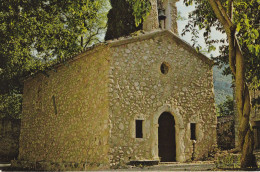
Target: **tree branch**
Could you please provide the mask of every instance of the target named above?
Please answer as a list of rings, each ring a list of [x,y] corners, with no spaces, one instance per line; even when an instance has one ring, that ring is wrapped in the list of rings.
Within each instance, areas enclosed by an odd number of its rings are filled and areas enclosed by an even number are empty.
[[[228,0],[228,8],[227,12],[228,10],[228,15],[232,22],[233,14],[233,0]]]
[[[229,43],[229,64],[231,71],[233,74],[233,76],[236,76],[236,71],[235,62],[236,56],[235,41],[235,30],[232,30],[230,35],[228,35]]]
[[[235,78],[236,86],[236,97],[238,110],[238,114],[242,116],[243,114],[244,96],[245,78],[245,60],[242,54],[241,48],[240,47],[238,43],[238,41],[235,37],[235,41],[236,57],[236,76],[235,74],[236,80]]]
[[[224,9],[219,0],[209,0],[210,5],[212,8],[216,16],[220,22],[223,26],[225,30],[227,35],[229,36],[231,33],[232,28],[234,28],[234,25],[233,24],[227,15]]]
[[[223,7],[220,1],[218,0],[216,0],[216,2],[218,6],[218,7],[222,14],[229,26],[230,27],[234,27],[232,22],[228,15],[227,14],[227,13]]]
[[[249,119],[251,107],[251,101],[248,87],[246,83],[245,82],[244,93],[244,100],[243,115],[244,117],[248,117]]]
[[[231,34],[230,31],[231,33],[231,29],[230,29],[232,25],[229,24],[229,20],[228,22],[225,17],[224,17],[222,12],[220,8],[224,8],[222,6],[220,3],[221,6],[219,6],[215,0],[209,0],[209,2],[216,16],[219,20],[221,24],[222,24],[225,30],[227,35]]]
[[[88,38],[88,41],[87,39],[84,47],[85,49],[91,41],[94,40],[96,40],[92,38],[96,36],[101,32],[99,31],[106,28],[102,27],[99,27],[95,33],[90,35]],[[99,40],[99,42],[100,42],[100,41]]]

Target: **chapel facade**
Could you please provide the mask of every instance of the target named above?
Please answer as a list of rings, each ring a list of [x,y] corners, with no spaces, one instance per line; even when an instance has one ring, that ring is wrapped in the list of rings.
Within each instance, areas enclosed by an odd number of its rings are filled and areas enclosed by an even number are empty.
[[[19,154],[18,160],[12,162],[14,166],[26,166],[38,169],[50,170],[57,169],[75,169],[79,170],[92,169],[103,169],[112,168],[135,162],[147,162],[151,163],[166,162],[183,162],[204,159],[216,146],[216,128],[217,122],[214,101],[212,61],[205,56],[199,53],[177,36],[176,10],[175,1],[169,0],[164,0],[162,6],[165,13],[163,21],[159,20],[157,2],[153,0],[151,14],[143,25],[145,31],[150,31],[137,36],[112,40],[89,49],[76,55],[65,64],[54,65],[54,69],[36,75],[27,79],[24,83],[23,106]]]

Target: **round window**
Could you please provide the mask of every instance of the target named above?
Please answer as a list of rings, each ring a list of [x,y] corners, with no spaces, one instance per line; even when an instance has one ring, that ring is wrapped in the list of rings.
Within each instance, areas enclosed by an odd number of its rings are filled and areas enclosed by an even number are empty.
[[[164,61],[161,65],[160,69],[162,74],[167,74],[169,70],[169,64],[165,62]]]

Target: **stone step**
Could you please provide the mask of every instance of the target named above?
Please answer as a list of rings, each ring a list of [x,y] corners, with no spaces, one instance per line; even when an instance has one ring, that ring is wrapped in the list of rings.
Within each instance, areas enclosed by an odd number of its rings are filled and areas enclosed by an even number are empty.
[[[6,169],[7,169],[12,165],[10,163],[2,162],[0,162],[0,171]]]
[[[201,161],[197,162],[188,163],[172,162],[162,162],[157,165],[151,166],[135,167],[130,168],[132,169],[126,169],[129,171],[142,171],[140,170],[149,171],[206,171],[215,169],[216,167],[213,161]]]
[[[158,164],[162,165],[175,164],[180,164],[180,162],[161,162]]]

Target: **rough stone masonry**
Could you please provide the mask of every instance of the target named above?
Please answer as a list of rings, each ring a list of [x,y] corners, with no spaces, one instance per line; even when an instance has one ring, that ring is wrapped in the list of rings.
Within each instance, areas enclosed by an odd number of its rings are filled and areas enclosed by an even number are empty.
[[[216,143],[216,119],[214,101],[212,69],[212,61],[197,52],[171,32],[167,30],[163,31],[156,31],[136,37],[112,41],[106,45],[100,46],[86,52],[81,53],[71,60],[67,66],[63,65],[55,66],[56,70],[47,71],[48,75],[39,74],[25,81],[19,155],[18,161],[14,161],[13,164],[31,167],[35,163],[42,169],[86,169],[116,167],[134,161],[159,161],[158,120],[162,113],[167,112],[174,116],[175,140],[175,161],[183,162],[193,159],[200,159],[207,156],[209,152],[213,150]],[[142,138],[136,138],[136,120],[142,120]],[[191,123],[195,124],[196,144],[191,139]],[[162,65],[166,65],[166,69],[162,69]]]
[[[214,101],[212,61],[205,56],[199,53],[173,33],[177,31],[176,20],[177,13],[175,5],[175,1],[165,0],[163,5],[167,16],[165,23],[165,30],[159,28],[157,6],[156,0],[151,0],[152,11],[150,16],[143,25],[143,29],[150,32],[133,37],[121,38],[108,42],[87,50],[75,56],[64,65],[62,64],[54,66],[54,70],[45,71],[48,75],[40,73],[27,79],[24,83],[23,108],[21,127],[19,155],[18,160],[12,162],[12,166],[20,166],[32,169],[55,170],[76,170],[116,168],[132,162],[148,162],[171,161],[183,162],[202,159],[207,156],[216,147],[216,128],[217,122]]]

